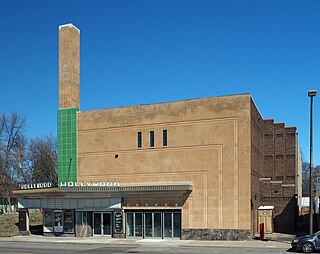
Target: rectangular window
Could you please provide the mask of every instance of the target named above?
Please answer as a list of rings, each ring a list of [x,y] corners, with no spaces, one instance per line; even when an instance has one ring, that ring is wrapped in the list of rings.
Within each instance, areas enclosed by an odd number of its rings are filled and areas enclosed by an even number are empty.
[[[154,131],[150,131],[150,147],[154,147]]]
[[[163,130],[163,146],[167,146],[167,130]]]
[[[87,225],[88,224],[87,217],[88,219],[87,215],[87,212],[82,212],[82,225]]]
[[[142,148],[142,133],[140,132],[138,132],[138,148]]]

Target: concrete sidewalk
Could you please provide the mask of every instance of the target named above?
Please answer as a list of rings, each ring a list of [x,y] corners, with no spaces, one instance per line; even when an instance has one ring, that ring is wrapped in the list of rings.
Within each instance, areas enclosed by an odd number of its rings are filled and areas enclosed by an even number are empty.
[[[233,241],[211,241],[189,240],[174,240],[152,239],[136,239],[130,238],[120,239],[108,237],[89,237],[85,238],[67,237],[47,237],[35,235],[31,235],[29,236],[22,236],[8,237],[0,238],[0,242],[38,242],[48,243],[46,242],[54,243],[85,244],[97,244],[120,245],[133,245],[138,246],[145,245],[163,247],[186,247],[190,246],[195,247],[230,247],[239,248],[243,247],[248,248],[267,248],[288,249],[291,247],[290,243],[291,239],[282,240],[283,237],[275,237],[274,235],[272,240],[270,236],[268,240],[263,241],[257,240]]]

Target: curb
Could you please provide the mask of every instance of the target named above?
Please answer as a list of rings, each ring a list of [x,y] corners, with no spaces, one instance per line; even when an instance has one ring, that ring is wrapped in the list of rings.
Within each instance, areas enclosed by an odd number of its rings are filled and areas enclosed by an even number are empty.
[[[252,240],[244,241],[209,241],[187,240],[167,240],[145,239],[126,239],[102,238],[103,239],[95,238],[81,238],[77,239],[71,238],[66,239],[66,238],[37,237],[27,236],[15,236],[17,237],[4,238],[0,238],[0,242],[19,242],[40,243],[47,242],[63,244],[85,244],[90,245],[94,244],[109,245],[116,246],[114,245],[131,246],[147,246],[170,247],[201,247],[205,248],[209,247],[226,248],[257,248],[282,249],[290,249],[291,247],[290,243],[282,241],[269,240],[269,241]]]

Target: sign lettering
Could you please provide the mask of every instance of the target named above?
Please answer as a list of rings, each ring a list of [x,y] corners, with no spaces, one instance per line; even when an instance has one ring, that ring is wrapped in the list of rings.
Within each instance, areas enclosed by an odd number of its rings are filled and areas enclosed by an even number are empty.
[[[46,182],[48,183],[40,183],[26,184],[22,184],[20,185],[20,189],[37,189],[48,188],[52,187],[52,183],[50,182]]]
[[[110,182],[112,181],[104,182],[96,182],[90,181],[92,182],[62,182],[60,183],[60,187],[118,187],[120,186],[120,182]]]
[[[114,215],[114,231],[116,234],[120,234],[123,233],[123,221],[122,212],[115,212]]]

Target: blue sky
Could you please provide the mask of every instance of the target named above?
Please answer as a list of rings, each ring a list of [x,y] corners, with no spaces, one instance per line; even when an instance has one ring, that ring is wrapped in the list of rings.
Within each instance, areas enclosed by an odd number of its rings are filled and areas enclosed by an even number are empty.
[[[276,122],[284,122],[288,126],[297,126],[300,143],[305,160],[309,161],[309,113],[310,101],[306,91],[317,88],[319,93],[314,102],[314,164],[320,164],[320,109],[320,1],[270,0],[265,1],[261,0],[128,0],[49,1],[41,0],[0,0],[0,113],[9,113],[15,111],[27,118],[27,133],[29,137],[41,136],[51,133],[56,135],[56,119],[58,104],[58,25],[72,23],[81,30],[81,111],[87,110],[179,100],[250,92],[264,118],[274,118]]]

